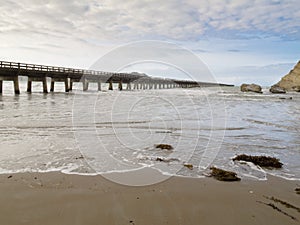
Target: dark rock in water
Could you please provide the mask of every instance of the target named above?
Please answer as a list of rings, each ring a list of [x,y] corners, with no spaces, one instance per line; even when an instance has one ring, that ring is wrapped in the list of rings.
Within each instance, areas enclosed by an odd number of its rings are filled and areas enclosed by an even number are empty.
[[[191,170],[193,169],[193,165],[191,164],[184,164],[184,168],[185,167]]]
[[[274,157],[264,156],[250,156],[243,154],[241,155],[239,155],[234,158],[233,157],[233,161],[244,161],[251,162],[256,165],[258,165],[262,167],[277,168],[281,168],[283,164],[278,159]]]
[[[174,148],[170,145],[166,144],[159,144],[155,146],[157,148],[169,150],[172,150]]]
[[[210,167],[211,171],[212,171],[210,175],[216,179],[222,181],[239,181],[241,180],[237,175],[235,172],[227,171],[214,167]]]
[[[285,94],[286,92],[286,90],[284,88],[277,85],[273,85],[269,90],[271,93],[278,94]]]
[[[167,163],[177,161],[178,163],[179,160],[175,158],[164,158],[158,157],[154,160],[160,162],[166,162]]]
[[[9,179],[13,177],[14,176],[10,175],[7,177]]]
[[[241,87],[241,91],[244,92],[249,92],[262,93],[262,89],[260,85],[254,84],[242,84]]]
[[[292,100],[294,98],[291,97],[287,98],[283,97],[279,97],[279,99],[283,100],[287,99]]]
[[[295,188],[295,192],[298,194],[300,194],[300,188]]]
[[[84,156],[82,155],[80,156],[75,158],[76,160],[80,159],[84,159]]]

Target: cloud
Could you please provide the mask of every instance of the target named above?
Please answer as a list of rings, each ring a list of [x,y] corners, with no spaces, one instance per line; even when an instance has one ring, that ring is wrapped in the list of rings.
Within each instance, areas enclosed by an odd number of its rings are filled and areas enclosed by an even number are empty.
[[[241,0],[237,1],[219,0],[200,1],[196,0],[185,1],[181,0],[167,1],[152,0],[148,1],[133,0],[129,1],[113,0],[91,1],[61,1],[57,0],[49,1],[26,0],[22,1],[10,0],[2,3],[0,7],[2,13],[0,17],[0,32],[13,32],[20,31],[25,34],[37,32],[46,32],[48,37],[55,36],[63,37],[70,36],[86,39],[91,38],[102,40],[115,40],[124,41],[142,39],[162,39],[186,41],[212,37],[237,38],[245,38],[254,37],[278,35],[287,38],[300,38],[300,12],[297,0],[276,1],[272,0]]]

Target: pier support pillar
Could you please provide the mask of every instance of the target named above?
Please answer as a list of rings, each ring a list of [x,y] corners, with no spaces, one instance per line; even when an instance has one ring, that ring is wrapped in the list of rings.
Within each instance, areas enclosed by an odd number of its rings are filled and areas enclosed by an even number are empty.
[[[131,90],[131,83],[127,83],[127,87],[126,88],[127,90]]]
[[[111,80],[109,83],[109,90],[113,90],[113,84]]]
[[[65,86],[65,92],[69,92],[69,85],[68,78],[66,78],[64,82]]]
[[[2,92],[3,82],[4,81],[0,80],[0,95]]]
[[[43,82],[43,91],[44,93],[48,93],[47,86],[47,80],[45,76],[42,82]]]
[[[97,82],[98,86],[98,91],[101,91],[101,81],[99,81]]]
[[[82,82],[83,86],[83,91],[87,91],[88,90],[89,82],[85,79],[84,78]]]
[[[20,94],[19,83],[19,81],[18,76],[16,76],[13,81],[14,83],[14,90],[15,94]]]
[[[72,91],[73,86],[73,82],[71,78],[70,80],[69,91]]]
[[[50,92],[54,92],[54,82],[55,84],[54,80],[51,79]]]
[[[27,92],[31,93],[32,91],[32,81],[28,80],[30,79],[28,77],[27,88]]]
[[[121,81],[120,80],[118,87],[118,88],[121,92],[123,90],[123,86]]]

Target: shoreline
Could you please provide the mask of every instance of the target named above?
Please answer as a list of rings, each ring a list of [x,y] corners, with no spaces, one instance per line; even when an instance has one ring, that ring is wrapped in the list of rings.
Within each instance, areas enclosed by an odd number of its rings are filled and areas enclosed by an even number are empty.
[[[120,185],[108,180],[100,175],[91,176],[69,175],[58,172],[51,172],[47,173],[28,173],[6,174],[0,175],[0,223],[11,225],[18,224],[138,224],[275,224],[299,224],[300,217],[299,200],[300,195],[295,192],[295,188],[299,188],[300,181],[289,181],[268,175],[268,181],[242,180],[238,182],[226,182],[218,181],[212,178],[194,178],[172,177],[160,183],[139,187]],[[295,206],[293,208],[287,206]]]
[[[131,170],[125,170],[104,172],[102,173],[89,171],[83,172],[69,172],[65,169],[50,170],[42,171],[18,171],[14,172],[10,171],[1,171],[0,176],[8,176],[16,174],[49,174],[54,173],[61,174],[67,176],[73,176],[96,177],[102,177],[113,182],[115,180],[117,180],[116,183],[126,183],[130,183],[131,180],[138,179],[143,179],[147,185],[152,182],[153,183],[158,183],[156,179],[163,181],[172,177],[180,178],[185,179],[206,179],[211,178],[211,170],[207,169],[196,175],[197,176],[182,174],[173,174],[166,172],[164,172],[157,168],[148,167],[144,167]],[[237,177],[238,177],[244,182],[261,182],[268,181],[268,177],[273,177],[277,179],[281,179],[286,181],[297,182],[300,184],[300,178],[296,178],[292,176],[288,177],[278,174],[267,172],[277,170],[279,171],[283,168],[270,168],[260,167],[254,164],[253,166],[260,169],[264,175],[264,178],[260,178],[254,175],[248,175],[241,173],[237,173]],[[128,184],[128,186],[143,186],[146,185],[142,182],[137,182],[136,185],[133,181],[133,185]],[[186,169],[187,171],[196,169],[197,167],[190,169],[182,163],[181,169]],[[237,172],[233,170],[216,166],[216,167],[220,169],[224,169],[229,172]],[[147,181],[148,178],[151,181]],[[244,163],[242,161],[241,165]],[[128,174],[130,176],[125,176]],[[129,182],[127,181],[129,177]]]

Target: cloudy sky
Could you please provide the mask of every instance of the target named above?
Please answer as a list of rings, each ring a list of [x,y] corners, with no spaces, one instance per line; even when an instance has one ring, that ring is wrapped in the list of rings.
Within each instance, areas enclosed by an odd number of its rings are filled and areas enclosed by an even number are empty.
[[[218,82],[239,84],[243,82],[255,82],[264,85],[269,85],[278,81],[283,75],[287,73],[300,58],[300,9],[299,0],[168,0],[164,1],[158,0],[92,0],[88,1],[80,0],[1,0],[0,9],[0,59],[4,60],[26,62],[82,68],[88,68],[100,57],[121,45],[135,41],[152,40],[165,41],[174,43],[193,52],[206,64],[215,76]],[[152,75],[160,76],[159,71],[149,69]]]

